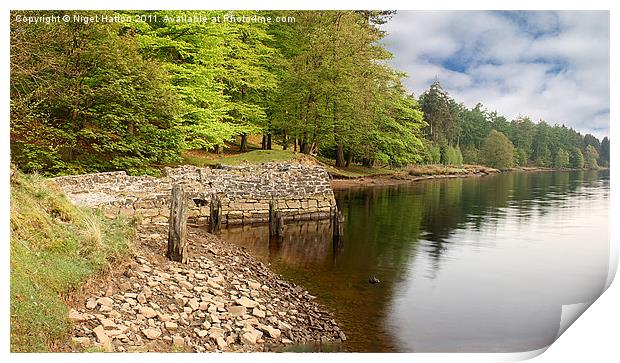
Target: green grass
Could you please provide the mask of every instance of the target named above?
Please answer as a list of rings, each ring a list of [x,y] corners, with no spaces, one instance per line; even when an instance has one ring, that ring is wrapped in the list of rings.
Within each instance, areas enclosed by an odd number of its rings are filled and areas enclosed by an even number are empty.
[[[183,156],[183,163],[194,165],[201,167],[218,164],[233,165],[238,165],[246,163],[253,164],[257,164],[269,162],[273,162],[292,161],[296,156],[291,150],[254,150],[248,152],[237,154],[230,156],[215,156],[215,154],[207,153],[188,153]]]
[[[396,173],[400,170],[399,169],[378,166],[372,167],[368,167],[357,164],[352,164],[348,167],[335,167],[334,165],[335,161],[324,157],[316,157],[320,165],[324,166],[328,173],[335,178],[346,179],[351,179],[381,175],[388,175]]]
[[[10,309],[11,313],[10,335],[10,349],[14,352],[40,352],[52,350],[57,343],[68,337],[71,325],[67,318],[68,310],[64,298],[82,284],[89,277],[106,270],[110,264],[119,261],[128,255],[133,228],[129,220],[120,218],[113,220],[106,219],[98,211],[78,208],[74,206],[44,178],[32,175],[25,175],[17,172],[11,177],[10,206],[11,211],[10,220]]]

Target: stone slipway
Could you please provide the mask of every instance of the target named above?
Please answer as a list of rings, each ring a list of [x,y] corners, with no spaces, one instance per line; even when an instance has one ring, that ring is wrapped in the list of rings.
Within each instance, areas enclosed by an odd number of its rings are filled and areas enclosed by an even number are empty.
[[[210,216],[210,203],[213,198],[218,198],[221,202],[222,224],[239,224],[264,223],[268,221],[270,203],[274,203],[286,221],[295,220],[313,220],[328,219],[334,212],[336,204],[328,173],[322,166],[312,166],[294,163],[267,163],[258,165],[234,166],[222,166],[218,168],[200,168],[193,166],[185,166],[164,169],[164,177],[160,178],[148,176],[129,176],[124,171],[57,177],[54,181],[74,204],[90,207],[100,208],[107,217],[113,217],[120,214],[131,217],[137,217],[142,224],[157,223],[164,223],[168,221],[171,190],[174,184],[183,184],[190,200],[189,217],[199,224],[205,224]]]

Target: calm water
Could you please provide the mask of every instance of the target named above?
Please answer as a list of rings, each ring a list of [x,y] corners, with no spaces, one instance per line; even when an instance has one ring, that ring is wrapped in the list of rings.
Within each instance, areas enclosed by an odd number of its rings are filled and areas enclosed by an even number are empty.
[[[341,246],[333,246],[329,222],[310,222],[287,225],[284,240],[269,240],[267,227],[248,227],[224,230],[221,236],[242,246],[287,278],[303,285],[323,303],[334,311],[348,337],[345,347],[348,351],[463,352],[512,352],[539,349],[552,343],[558,332],[562,305],[583,302],[597,298],[603,290],[607,274],[609,253],[609,172],[523,172],[476,178],[434,180],[392,187],[355,188],[336,192],[337,202],[345,217],[344,242]],[[375,275],[382,283],[373,285],[368,283],[369,276]]]

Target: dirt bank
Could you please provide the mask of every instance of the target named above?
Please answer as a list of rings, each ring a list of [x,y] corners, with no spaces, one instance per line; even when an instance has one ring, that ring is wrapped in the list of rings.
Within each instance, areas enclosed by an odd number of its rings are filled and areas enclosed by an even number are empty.
[[[153,351],[192,351],[196,352],[227,351],[245,352],[278,350],[298,344],[339,343],[346,339],[330,313],[314,301],[314,297],[301,287],[284,280],[243,250],[197,228],[189,228],[190,259],[188,264],[172,262],[165,258],[167,225],[149,225],[139,227],[135,258],[124,266],[120,266],[104,279],[90,284],[75,302],[69,318],[76,323],[71,338],[63,350],[70,351],[98,350],[118,352]]]

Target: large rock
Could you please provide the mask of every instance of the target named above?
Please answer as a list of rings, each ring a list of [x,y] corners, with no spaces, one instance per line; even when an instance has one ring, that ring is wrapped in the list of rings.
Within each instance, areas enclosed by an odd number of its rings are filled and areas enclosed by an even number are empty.
[[[262,336],[262,332],[254,329],[244,333],[241,337],[241,342],[245,344],[251,345],[255,345],[256,344],[258,339]]]
[[[164,323],[164,325],[165,329],[170,332],[176,331],[178,328],[178,324],[174,322],[168,321]]]
[[[209,337],[213,339],[217,339],[215,338],[220,337],[224,334],[224,329],[216,327],[211,327],[209,330]]]
[[[276,339],[280,337],[281,335],[281,331],[278,329],[272,327],[272,326],[266,325],[268,326],[262,326],[261,329],[267,333],[270,337]]]
[[[71,309],[68,316],[69,320],[73,322],[81,322],[87,320],[89,319],[84,315],[85,314],[80,313],[76,310],[75,309]]]
[[[220,336],[215,339],[217,345],[220,350],[224,350],[227,349],[228,345],[224,339],[224,338]]]
[[[153,309],[149,307],[141,307],[140,309],[140,313],[147,318],[154,318],[156,315],[157,317],[157,312]]]
[[[185,342],[183,337],[179,335],[176,335],[172,337],[172,343],[174,346],[181,347],[185,346]]]
[[[107,330],[115,329],[117,325],[111,319],[101,318],[99,320],[104,329]]]
[[[114,303],[114,300],[108,297],[103,297],[98,299],[97,298],[96,304],[99,305],[107,307],[112,307]]]
[[[252,312],[252,316],[253,315],[260,318],[265,318],[266,315],[265,312],[257,308],[254,308]]]
[[[253,308],[257,306],[258,304],[257,302],[250,299],[244,296],[239,299],[236,300],[236,303],[247,308]]]
[[[90,310],[96,308],[97,304],[97,299],[93,298],[91,298],[87,300],[86,304],[86,308]]]
[[[101,324],[93,329],[93,331],[95,334],[97,338],[97,340],[101,346],[105,351],[112,351],[112,346],[110,337],[109,337],[105,331],[105,330]]]
[[[199,309],[200,305],[199,300],[196,298],[192,298],[188,301],[188,305],[192,310],[193,311]]]
[[[142,333],[149,339],[153,340],[158,338],[161,334],[161,330],[158,328],[148,328],[146,329],[142,329]]]

